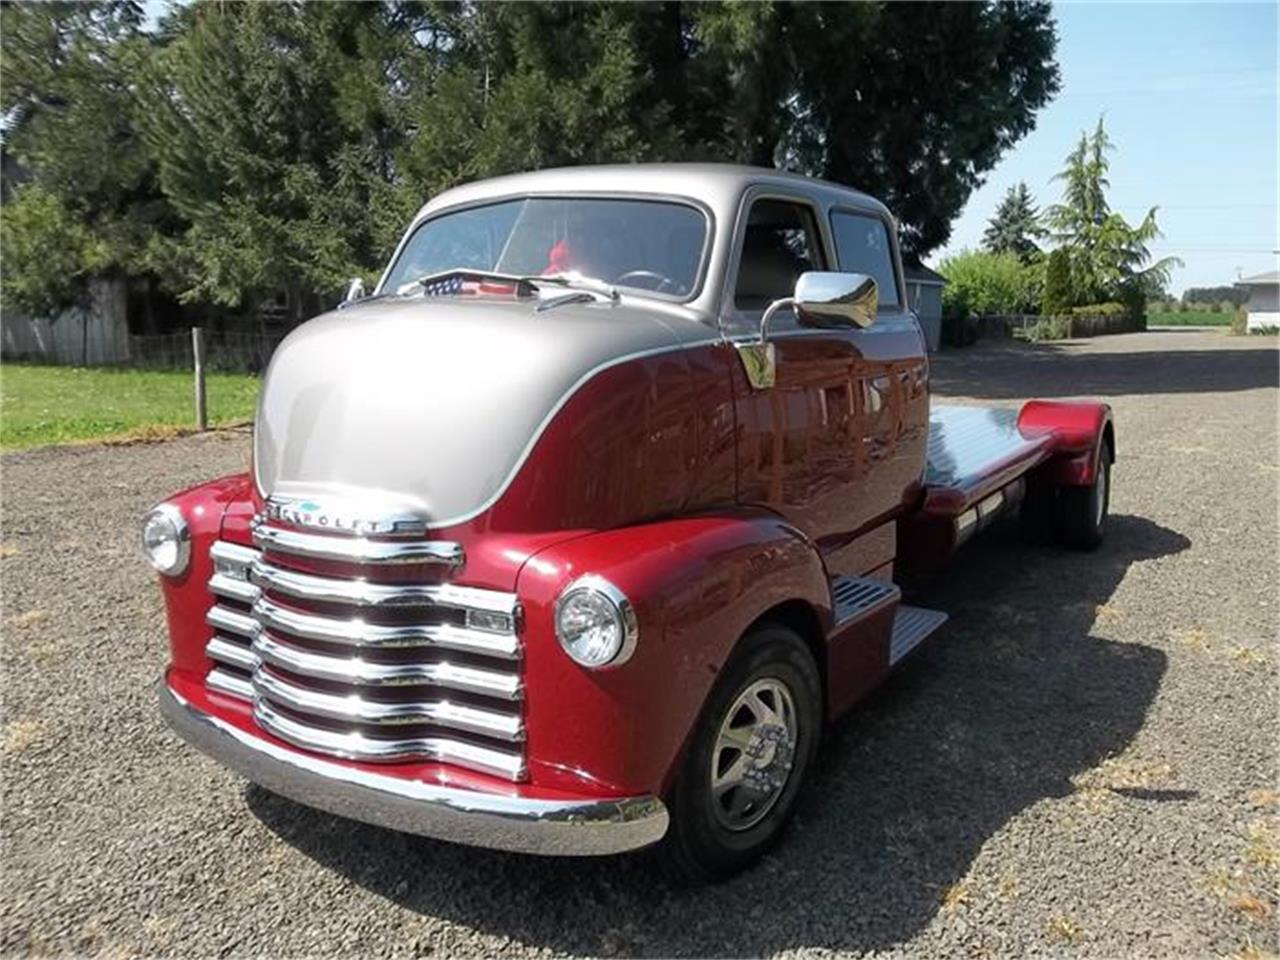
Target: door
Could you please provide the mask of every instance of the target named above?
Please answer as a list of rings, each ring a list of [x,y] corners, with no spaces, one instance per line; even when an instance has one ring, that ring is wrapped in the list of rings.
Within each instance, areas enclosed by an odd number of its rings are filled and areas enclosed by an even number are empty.
[[[752,388],[740,368],[735,376],[738,429],[738,502],[765,507],[781,514],[827,552],[841,547],[890,518],[919,483],[927,434],[927,396],[922,345],[915,322],[904,312],[886,231],[880,237],[886,262],[871,263],[876,237],[859,222],[831,222],[838,253],[829,255],[819,223],[820,209],[810,201],[769,197],[751,202],[739,248],[732,302],[737,316],[756,321],[770,302],[793,294],[796,278],[806,270],[838,269],[869,274],[879,282],[884,309],[868,329],[801,329],[790,310],[776,313],[768,331],[776,357],[775,386],[762,390]]]

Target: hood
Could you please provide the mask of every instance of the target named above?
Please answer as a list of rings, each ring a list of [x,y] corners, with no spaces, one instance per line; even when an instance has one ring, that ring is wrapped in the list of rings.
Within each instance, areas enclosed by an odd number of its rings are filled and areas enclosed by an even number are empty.
[[[567,304],[537,313],[534,302],[443,297],[376,301],[323,315],[294,330],[278,348],[265,375],[255,424],[254,469],[259,493],[277,500],[314,499],[367,519],[395,516],[438,527],[466,520],[488,508],[502,493],[560,404],[596,371],[632,356],[677,348],[683,339],[710,339],[707,329],[687,320],[681,337],[671,326],[679,323],[633,307],[604,303]]]

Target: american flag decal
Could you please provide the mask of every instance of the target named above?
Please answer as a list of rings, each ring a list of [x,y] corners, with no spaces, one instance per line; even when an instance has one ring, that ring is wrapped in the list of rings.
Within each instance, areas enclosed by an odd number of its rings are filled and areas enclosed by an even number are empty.
[[[481,294],[507,296],[517,295],[516,285],[511,282],[487,280],[463,273],[458,273],[424,285],[424,296],[435,296],[474,295]]]
[[[462,276],[456,275],[427,284],[424,288],[424,295],[429,296],[443,296],[456,295],[462,293],[466,284]]]

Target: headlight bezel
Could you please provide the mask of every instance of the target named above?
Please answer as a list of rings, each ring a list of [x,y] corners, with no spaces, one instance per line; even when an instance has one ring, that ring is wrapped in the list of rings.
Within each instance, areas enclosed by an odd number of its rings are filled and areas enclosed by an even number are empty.
[[[639,625],[634,607],[626,594],[610,581],[600,575],[588,574],[571,581],[558,595],[554,609],[554,630],[560,646],[573,662],[587,669],[596,670],[613,669],[627,662],[634,653],[639,638]],[[604,602],[611,610],[620,638],[611,657],[605,660],[584,660],[574,648],[574,638],[567,636],[562,626],[562,616],[571,600],[586,593],[596,602]]]
[[[165,503],[157,506],[148,512],[143,521],[141,535],[144,554],[148,562],[157,572],[166,577],[175,578],[182,576],[190,566],[191,554],[191,535],[189,526],[181,510],[173,504]],[[159,521],[169,524],[172,536],[164,541],[175,543],[174,561],[167,566],[158,561],[152,545],[148,538],[148,531],[154,521]]]

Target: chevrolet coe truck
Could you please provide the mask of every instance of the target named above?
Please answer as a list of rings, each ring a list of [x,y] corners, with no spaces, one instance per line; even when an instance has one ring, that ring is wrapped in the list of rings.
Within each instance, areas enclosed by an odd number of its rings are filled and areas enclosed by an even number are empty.
[[[673,863],[697,878],[721,878],[747,866],[777,839],[792,812],[824,731],[943,623],[945,614],[901,602],[901,574],[939,563],[999,514],[1017,508],[1028,527],[1069,547],[1093,548],[1104,534],[1115,445],[1110,408],[1097,402],[1028,402],[1018,410],[930,406],[926,344],[906,298],[894,219],[880,202],[846,187],[770,170],[714,165],[642,165],[551,170],[469,184],[444,192],[422,207],[369,295],[354,281],[342,306],[294,329],[277,348],[260,387],[250,471],[192,488],[159,505],[145,520],[143,544],[161,579],[169,633],[169,662],[159,691],[164,716],[189,743],[265,789],[345,817],[449,841],[537,854],[614,854],[662,842]]]

